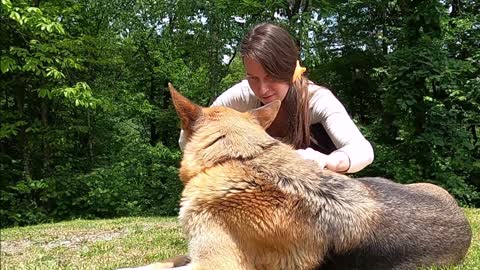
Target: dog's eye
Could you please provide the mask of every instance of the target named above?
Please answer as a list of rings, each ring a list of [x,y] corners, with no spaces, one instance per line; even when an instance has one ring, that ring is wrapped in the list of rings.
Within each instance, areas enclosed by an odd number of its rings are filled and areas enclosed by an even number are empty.
[[[220,136],[211,142],[207,145],[206,146],[205,148],[207,148],[211,146],[222,139],[226,137],[225,135],[222,135]]]

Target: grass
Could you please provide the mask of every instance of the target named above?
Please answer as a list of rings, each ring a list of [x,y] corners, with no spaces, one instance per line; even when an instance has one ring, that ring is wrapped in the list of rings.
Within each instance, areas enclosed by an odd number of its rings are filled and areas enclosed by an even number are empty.
[[[81,220],[25,227],[2,229],[1,234],[1,269],[111,269],[144,265],[177,255],[186,253],[187,247],[181,231],[175,218],[150,217],[152,218],[124,218],[108,220]],[[471,247],[464,263],[458,266],[443,269],[458,269],[467,270],[480,269],[480,209],[465,209],[473,230],[473,238]]]
[[[151,217],[153,218],[124,218],[108,220],[81,220],[25,227],[4,229],[1,233],[1,264],[0,269],[99,269],[113,269],[122,267],[143,265],[176,255],[185,253],[187,249],[182,233],[175,218]]]

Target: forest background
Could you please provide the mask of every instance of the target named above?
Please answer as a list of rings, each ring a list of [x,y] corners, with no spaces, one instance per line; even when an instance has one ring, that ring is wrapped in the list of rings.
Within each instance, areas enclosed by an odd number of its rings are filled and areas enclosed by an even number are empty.
[[[166,87],[170,81],[184,94],[199,104],[207,106],[221,93],[245,76],[237,45],[252,25],[262,22],[274,22],[287,28],[301,46],[301,61],[307,68],[310,79],[331,89],[342,102],[358,126],[375,148],[375,162],[355,176],[383,176],[402,183],[429,182],[446,187],[463,206],[480,207],[480,2],[472,0],[370,0],[356,1],[302,0],[196,0],[0,0],[0,227],[25,225],[76,218],[103,218],[140,215],[176,215],[182,187],[177,175],[181,153],[178,147],[179,124]]]

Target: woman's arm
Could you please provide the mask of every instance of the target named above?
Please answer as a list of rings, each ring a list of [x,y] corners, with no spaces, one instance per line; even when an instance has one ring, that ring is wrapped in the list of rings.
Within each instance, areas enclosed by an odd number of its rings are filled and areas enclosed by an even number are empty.
[[[325,163],[327,168],[334,171],[352,173],[360,171],[372,162],[374,157],[373,149],[370,143],[366,140],[348,114],[344,107],[336,97],[327,89],[319,86],[313,85],[310,92],[311,96],[310,102],[311,114],[311,119],[312,123],[321,123],[334,144],[338,149],[326,157]]]

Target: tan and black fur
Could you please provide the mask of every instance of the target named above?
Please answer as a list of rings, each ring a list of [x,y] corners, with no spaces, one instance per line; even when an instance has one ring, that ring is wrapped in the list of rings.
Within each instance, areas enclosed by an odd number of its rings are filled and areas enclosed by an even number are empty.
[[[471,230],[462,210],[448,192],[437,186],[428,183],[403,185],[381,178],[363,178],[355,179],[321,169],[311,161],[302,159],[292,148],[271,137],[264,131],[274,119],[281,103],[275,102],[244,114],[225,107],[201,108],[182,96],[170,86],[173,101],[188,139],[180,169],[180,177],[185,186],[181,201],[180,220],[187,237],[191,262],[187,269],[252,270],[269,269],[273,270],[302,269],[338,270],[355,269],[371,270],[380,269],[414,269],[423,266],[456,264],[463,259],[469,247],[471,239]]]

